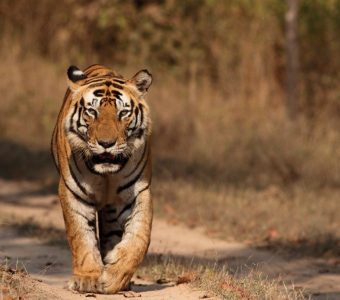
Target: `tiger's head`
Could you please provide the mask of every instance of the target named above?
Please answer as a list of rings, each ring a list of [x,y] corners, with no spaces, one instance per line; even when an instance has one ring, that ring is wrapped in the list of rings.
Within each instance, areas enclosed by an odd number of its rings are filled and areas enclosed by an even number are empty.
[[[82,154],[88,167],[94,172],[100,174],[115,173],[122,169],[136,149],[144,145],[151,129],[148,106],[145,102],[144,97],[152,82],[152,75],[146,70],[141,70],[127,81],[113,71],[98,65],[89,67],[84,72],[72,65],[68,70],[68,83],[70,91],[71,105],[66,118],[65,127],[72,150]]]

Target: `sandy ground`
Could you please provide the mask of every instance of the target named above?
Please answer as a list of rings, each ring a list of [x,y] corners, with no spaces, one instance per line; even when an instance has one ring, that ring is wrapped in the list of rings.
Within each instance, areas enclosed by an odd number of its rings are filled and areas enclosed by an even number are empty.
[[[191,259],[195,261],[210,262],[225,265],[238,276],[255,269],[261,271],[270,278],[282,278],[288,285],[292,284],[297,288],[301,288],[312,295],[312,299],[340,299],[340,267],[337,261],[313,258],[288,259],[269,252],[255,249],[247,245],[239,243],[231,243],[210,238],[203,234],[203,230],[196,229],[192,230],[182,226],[169,224],[163,220],[155,219],[153,224],[152,241],[149,250],[149,254],[171,253],[174,257]],[[67,249],[56,246],[48,246],[36,238],[21,237],[16,231],[5,228],[0,228],[0,258],[8,257],[12,263],[18,261],[22,263],[33,278],[38,279],[34,283],[39,291],[49,299],[86,299],[94,297],[98,299],[124,299],[128,297],[137,297],[151,299],[200,299],[206,296],[207,292],[194,290],[185,284],[178,285],[170,284],[158,284],[134,278],[131,286],[133,293],[124,293],[112,296],[96,295],[84,295],[76,294],[66,290],[65,286],[71,272],[70,253]],[[47,193],[38,185],[27,182],[15,182],[0,180],[0,213],[12,216],[19,219],[26,218],[31,218],[36,222],[62,229],[63,223],[60,206],[56,195]],[[208,299],[217,299],[212,297]]]

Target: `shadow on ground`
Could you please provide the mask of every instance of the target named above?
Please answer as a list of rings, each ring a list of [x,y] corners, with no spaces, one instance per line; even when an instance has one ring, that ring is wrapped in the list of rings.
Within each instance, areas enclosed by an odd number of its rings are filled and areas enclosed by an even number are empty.
[[[68,249],[64,231],[59,229],[48,227],[42,227],[29,221],[19,224],[13,224],[0,228],[0,236],[1,238],[0,247],[2,254],[5,254],[8,260],[13,263],[19,260],[35,278],[43,278],[46,283],[53,284],[60,284],[66,282],[71,272],[71,264],[70,253]],[[153,270],[162,270],[158,272],[160,277],[151,276],[155,282],[144,284],[132,284],[131,289],[135,292],[141,293],[151,291],[156,291],[167,287],[155,281],[160,280],[168,279],[172,281],[176,281],[176,276],[180,276],[183,270],[204,270],[204,268],[208,268],[217,272],[228,272],[229,275],[239,278],[249,273],[260,270],[258,264],[252,262],[252,258],[237,252],[224,257],[215,258],[211,257],[202,257],[198,255],[187,255],[169,254],[149,253],[142,264],[142,268],[149,270],[152,275]],[[319,268],[320,272],[312,272],[307,277],[305,273],[310,271],[304,270],[304,274],[300,273],[298,260],[296,266],[282,277],[288,276],[295,272],[294,285],[297,287],[306,282],[311,282],[319,277],[320,273],[326,272],[329,277],[339,274],[339,268]],[[337,299],[340,295],[340,291],[317,291],[313,290],[306,290],[306,295],[312,295],[314,299]],[[175,272],[171,272],[172,277],[166,278],[170,275],[164,270],[174,265]],[[267,280],[271,278],[277,278],[278,273],[272,276],[264,277],[263,280]],[[37,242],[33,239],[25,239],[25,238],[39,237],[40,242]],[[279,269],[275,272],[281,272],[281,274],[288,271]],[[313,269],[313,265],[309,265],[309,269]],[[313,260],[310,260],[310,264],[314,264]],[[148,275],[148,270],[143,272]],[[262,263],[267,263],[271,265],[270,261]],[[296,263],[292,260],[291,265]]]
[[[70,253],[66,247],[66,241],[64,238],[59,240],[51,244],[51,241],[44,238],[45,243],[32,239],[26,238],[33,236],[27,234],[27,230],[22,231],[22,227],[10,226],[9,227],[0,229],[0,235],[1,239],[0,244],[0,268],[2,265],[1,259],[5,259],[6,268],[10,268],[15,271],[22,270],[34,278],[53,286],[67,287],[67,281],[71,275],[71,260]],[[131,290],[138,293],[161,290],[167,287],[166,285],[157,284],[156,282],[146,283],[132,283],[130,286]],[[59,229],[59,234],[65,236],[64,232]],[[56,245],[64,245],[65,247],[56,247]],[[35,234],[38,232],[32,232]]]
[[[0,198],[0,204],[9,204],[21,207],[23,211],[29,208],[37,208],[52,209],[57,201],[56,190],[58,175],[53,164],[49,150],[33,150],[8,140],[2,139],[0,143],[0,178],[5,181],[1,187]],[[271,241],[259,249],[274,250],[281,254],[287,254],[291,263],[301,258],[312,256],[316,259],[322,255],[339,256],[340,242],[336,236],[326,234],[298,241]],[[210,166],[202,164],[194,165],[174,159],[155,158],[155,175],[162,180],[167,180],[173,178],[180,178],[207,186],[211,183],[225,185],[220,179],[230,176],[227,172],[219,173]],[[239,259],[239,253],[225,257],[221,256],[217,258],[205,258],[197,256],[189,256],[173,255],[169,258],[169,255],[162,255],[150,252],[144,263],[148,268],[161,263],[170,258],[178,264],[185,266],[192,265],[223,267],[236,276],[241,271],[252,271],[256,266],[250,263],[249,259]],[[28,221],[20,223],[7,225],[9,230],[14,230],[21,235],[29,237],[35,236],[44,239],[46,246],[61,246],[67,250],[64,231],[49,227],[45,228]],[[327,265],[315,266],[319,263],[310,258],[310,266],[317,270],[313,276],[317,277],[321,274],[335,275],[340,273],[338,265]],[[28,181],[29,185],[24,188],[15,183],[11,189],[5,190],[13,182]],[[315,299],[328,299],[320,296]],[[334,293],[328,295],[331,300]],[[324,297],[326,293],[319,293]],[[209,178],[205,175],[209,173]]]
[[[328,257],[340,257],[340,239],[332,233],[326,232],[307,238],[302,238],[295,240],[281,240],[283,239],[268,241],[267,244],[258,247],[258,249],[274,251],[282,255],[288,255],[296,257],[301,257],[305,256],[314,257],[319,257],[323,256]]]
[[[37,198],[47,195],[57,195],[57,190],[58,174],[55,167],[49,150],[34,150],[30,149],[24,145],[5,139],[0,139],[0,178],[5,180],[26,181],[36,181],[40,183],[33,187],[26,189],[15,187],[7,194],[3,189],[0,195],[0,203],[6,203],[26,207],[48,207],[51,203],[47,201],[26,201],[27,198]],[[180,159],[159,157],[156,156],[154,164],[155,176],[161,180],[168,180],[172,178],[180,178],[207,186],[216,185],[220,184],[224,186],[226,181],[221,182],[221,178],[226,178],[230,175],[227,170],[223,173],[216,172],[213,167],[203,163],[190,164]],[[278,251],[281,254],[287,254],[295,256],[319,256],[325,254],[340,256],[340,241],[338,237],[330,234],[321,235],[297,241],[278,240],[268,241],[261,249]]]
[[[56,180],[57,178],[57,172],[54,166],[50,152],[47,150],[32,150],[21,144],[16,143],[6,139],[0,139],[0,177],[4,179],[17,180]]]

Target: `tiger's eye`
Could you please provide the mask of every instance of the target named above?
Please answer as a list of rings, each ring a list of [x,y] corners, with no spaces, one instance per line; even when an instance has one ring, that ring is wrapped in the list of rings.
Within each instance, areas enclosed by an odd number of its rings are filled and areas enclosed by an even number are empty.
[[[87,111],[87,113],[94,117],[98,116],[97,115],[97,111],[95,109],[91,108],[90,107]]]
[[[119,114],[119,118],[121,118],[128,114],[129,111],[127,110],[122,110]]]

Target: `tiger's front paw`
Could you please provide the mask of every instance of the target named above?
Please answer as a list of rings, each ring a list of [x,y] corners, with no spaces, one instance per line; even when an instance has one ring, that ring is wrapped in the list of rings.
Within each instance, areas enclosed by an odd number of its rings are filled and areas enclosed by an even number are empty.
[[[70,279],[68,283],[68,287],[71,291],[72,290],[85,293],[88,292],[92,292],[97,293],[95,292],[100,292],[100,285],[98,280],[99,276],[100,275],[88,276],[73,275],[71,279]]]
[[[128,289],[130,281],[138,266],[141,262],[144,257],[146,252],[146,248],[144,244],[138,247],[138,243],[134,243],[132,246],[128,244],[118,246],[112,251],[107,254],[104,260],[104,268],[100,277],[99,278],[99,282],[102,293],[110,294],[120,292]]]
[[[129,284],[132,277],[134,273],[134,269],[133,271],[118,265],[113,265],[109,266],[106,266],[106,267],[103,272],[99,279],[99,289],[101,293],[110,294],[116,293],[120,291],[125,291],[129,289]]]

